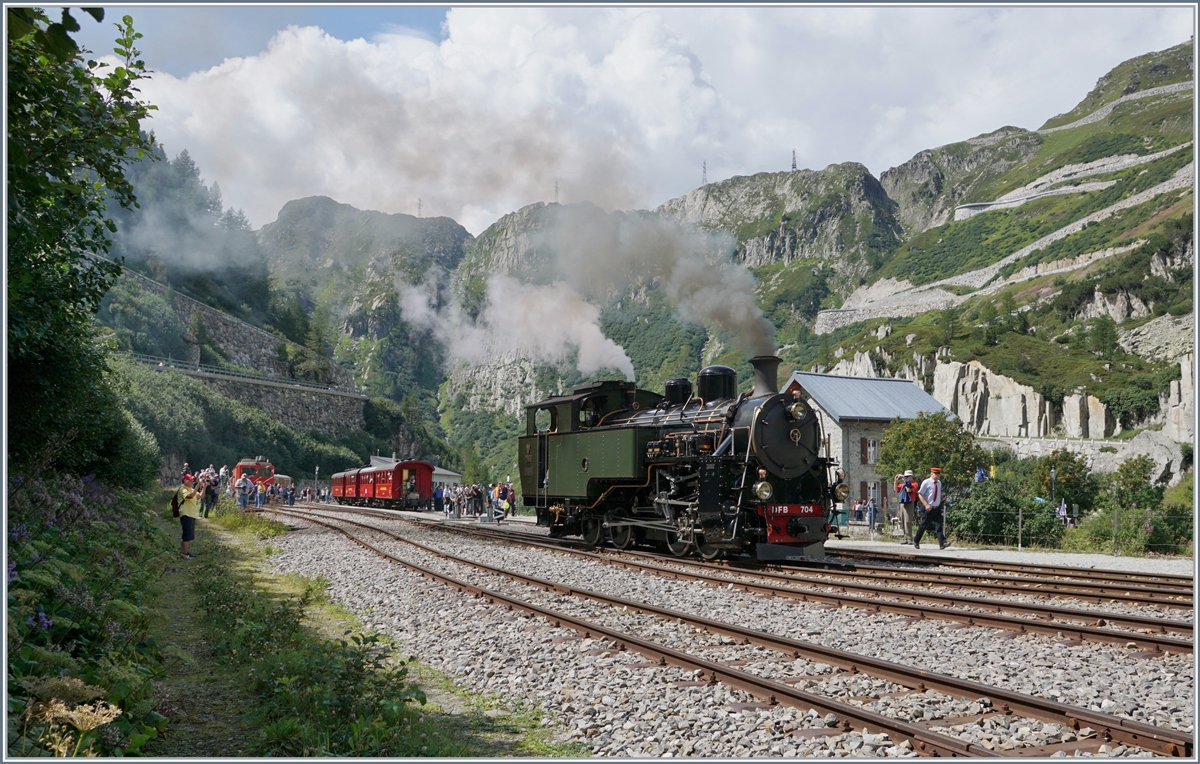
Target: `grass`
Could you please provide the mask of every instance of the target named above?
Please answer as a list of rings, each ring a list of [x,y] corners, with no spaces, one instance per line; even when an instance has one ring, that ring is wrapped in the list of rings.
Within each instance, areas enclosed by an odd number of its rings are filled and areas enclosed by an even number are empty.
[[[147,751],[152,755],[175,757],[194,756],[217,757],[261,754],[263,725],[249,722],[261,700],[252,695],[242,673],[226,657],[214,653],[207,637],[208,626],[200,614],[200,602],[190,583],[199,575],[209,575],[215,567],[238,579],[270,608],[303,597],[307,599],[302,620],[303,629],[316,638],[334,641],[365,633],[358,617],[328,597],[325,582],[293,573],[278,575],[264,573],[264,560],[279,551],[269,541],[287,531],[286,525],[252,513],[242,514],[231,502],[223,501],[209,520],[201,520],[193,550],[201,560],[174,563],[163,581],[172,597],[164,599],[157,635],[161,641],[178,645],[178,658],[161,686],[170,707],[175,709],[167,734]],[[416,680],[428,701],[423,705],[407,704],[397,720],[408,743],[390,755],[452,757],[573,757],[587,754],[585,746],[555,742],[552,728],[543,726],[538,710],[509,698],[482,695],[454,685],[453,679],[418,663],[410,664],[409,681]],[[178,538],[178,521],[165,516],[160,524]],[[384,636],[379,642],[390,649],[403,648]]]

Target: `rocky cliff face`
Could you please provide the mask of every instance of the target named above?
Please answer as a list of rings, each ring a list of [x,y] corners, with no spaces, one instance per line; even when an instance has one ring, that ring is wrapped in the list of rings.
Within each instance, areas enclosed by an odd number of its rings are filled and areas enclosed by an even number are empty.
[[[968,429],[981,436],[1045,436],[1050,434],[1056,424],[1053,407],[1040,393],[1005,376],[994,373],[977,361],[939,363],[934,372],[933,397],[957,415]]]
[[[856,278],[866,273],[870,263],[897,242],[902,230],[896,219],[896,205],[866,167],[857,163],[844,163],[819,171],[807,170],[739,176],[707,185],[661,205],[656,211],[709,230],[725,230],[737,237],[739,261],[750,267],[814,258],[829,261],[839,276]]]
[[[897,217],[907,235],[912,235],[953,220],[955,206],[971,200],[971,193],[986,182],[1002,175],[1035,155],[1043,140],[1035,133],[1013,127],[1006,127],[970,140],[920,152],[907,162],[884,172],[880,177],[881,186],[897,205]]]

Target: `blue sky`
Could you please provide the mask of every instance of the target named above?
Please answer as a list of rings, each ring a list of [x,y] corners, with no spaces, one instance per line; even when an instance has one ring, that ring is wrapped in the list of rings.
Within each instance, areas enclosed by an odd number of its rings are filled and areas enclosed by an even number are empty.
[[[1130,58],[1186,42],[1196,29],[1195,5],[885,6],[472,6],[468,7],[114,6],[101,25],[80,13],[80,41],[99,54],[110,49],[114,20],[132,14],[145,61],[156,73],[142,85],[142,95],[158,108],[149,124],[171,157],[187,149],[208,183],[219,182],[227,205],[243,209],[255,227],[273,221],[286,201],[321,194],[363,209],[452,217],[476,234],[503,215],[558,194],[563,203],[589,201],[609,210],[654,207],[699,187],[705,163],[708,181],[789,169],[793,150],[800,168],[819,170],[836,163],[861,162],[876,176],[925,150],[1010,126],[1032,129],[1075,106],[1111,68]]]
[[[225,58],[252,56],[262,52],[275,34],[290,25],[304,26],[315,25],[340,40],[371,39],[378,34],[405,28],[435,42],[444,40],[443,25],[448,7],[328,6],[323,7],[275,5],[271,6],[219,6],[197,7],[169,6],[106,6],[104,23],[96,23],[88,14],[73,12],[83,29],[75,36],[82,45],[99,54],[110,51],[115,33],[113,25],[125,15],[133,16],[135,29],[145,36],[139,43],[147,63],[154,69],[179,77],[220,64]]]

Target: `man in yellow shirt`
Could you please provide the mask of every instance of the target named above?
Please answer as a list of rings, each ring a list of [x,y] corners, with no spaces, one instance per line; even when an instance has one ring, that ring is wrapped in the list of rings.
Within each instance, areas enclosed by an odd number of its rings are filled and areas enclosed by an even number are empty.
[[[195,537],[196,520],[200,515],[200,502],[207,489],[207,483],[197,489],[195,485],[195,477],[190,474],[184,474],[179,492],[179,510],[182,529],[181,542],[181,553],[184,558],[192,559],[196,557],[189,552],[190,543]]]

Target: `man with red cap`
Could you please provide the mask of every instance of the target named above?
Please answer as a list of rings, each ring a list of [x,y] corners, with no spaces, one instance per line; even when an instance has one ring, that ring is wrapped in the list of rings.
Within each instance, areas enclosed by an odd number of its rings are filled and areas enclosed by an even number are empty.
[[[919,543],[926,530],[934,529],[939,542],[939,549],[945,549],[948,545],[944,533],[944,524],[941,506],[943,498],[943,491],[941,477],[941,468],[933,466],[930,470],[930,477],[924,480],[918,490],[918,499],[925,510],[925,515],[918,529],[914,539],[914,548],[919,549]]]

